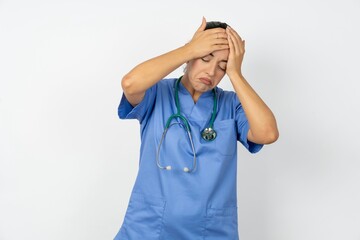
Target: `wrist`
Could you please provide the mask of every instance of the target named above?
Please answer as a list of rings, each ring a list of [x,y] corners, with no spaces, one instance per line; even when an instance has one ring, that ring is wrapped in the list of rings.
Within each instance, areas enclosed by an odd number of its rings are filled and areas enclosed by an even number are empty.
[[[186,62],[187,62],[193,59],[195,59],[194,52],[190,45],[188,44],[190,43],[186,43],[186,44],[179,48],[179,52],[180,50],[183,57],[184,55],[185,61]]]
[[[232,81],[234,79],[245,79],[240,69],[240,71],[234,71],[236,70],[228,72],[227,73],[227,74],[230,80]]]

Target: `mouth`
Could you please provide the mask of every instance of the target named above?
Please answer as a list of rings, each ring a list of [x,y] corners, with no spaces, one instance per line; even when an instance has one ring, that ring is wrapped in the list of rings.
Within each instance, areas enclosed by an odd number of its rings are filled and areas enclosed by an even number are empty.
[[[212,81],[210,79],[206,78],[199,78],[199,79],[203,84],[208,85],[212,85]]]

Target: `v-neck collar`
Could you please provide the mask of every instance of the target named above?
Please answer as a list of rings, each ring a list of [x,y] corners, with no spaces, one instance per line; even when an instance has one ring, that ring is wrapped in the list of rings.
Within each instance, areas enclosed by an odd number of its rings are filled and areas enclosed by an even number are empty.
[[[211,90],[208,91],[201,94],[197,102],[195,104],[194,102],[191,95],[187,89],[185,87],[181,81],[180,80],[178,91],[179,91],[180,111],[183,114],[190,120],[190,119],[194,121],[208,121],[210,118],[212,113],[214,101],[213,95],[213,91]],[[175,86],[177,79],[176,80],[175,78],[173,90],[175,91]],[[215,91],[217,91],[218,90],[216,86]]]

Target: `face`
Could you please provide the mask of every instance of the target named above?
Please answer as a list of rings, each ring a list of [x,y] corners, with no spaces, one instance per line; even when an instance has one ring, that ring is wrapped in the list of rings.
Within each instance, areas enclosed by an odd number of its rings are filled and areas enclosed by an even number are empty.
[[[191,87],[194,91],[202,93],[210,90],[217,86],[225,74],[226,72],[227,58],[228,60],[229,50],[219,50],[201,58],[192,60],[187,64],[187,69],[185,75],[187,81],[188,87]]]

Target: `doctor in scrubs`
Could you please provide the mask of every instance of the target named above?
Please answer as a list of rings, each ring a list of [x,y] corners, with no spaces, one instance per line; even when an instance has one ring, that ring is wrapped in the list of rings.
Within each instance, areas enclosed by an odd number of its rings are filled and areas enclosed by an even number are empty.
[[[122,78],[123,95],[118,110],[119,118],[124,119],[136,119],[140,122],[141,145],[138,175],[131,194],[124,221],[114,240],[153,240],[157,239],[172,240],[231,240],[239,239],[237,219],[236,173],[237,169],[237,140],[251,153],[257,153],[264,145],[275,142],[279,135],[275,118],[270,109],[252,88],[242,74],[241,67],[245,51],[245,42],[234,29],[224,23],[216,22],[207,22],[204,17],[202,23],[191,40],[185,45],[139,64]],[[235,91],[225,91],[217,86],[226,73]],[[173,79],[163,78],[185,63],[187,64],[184,75]]]

